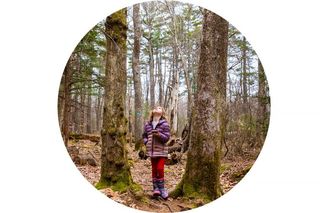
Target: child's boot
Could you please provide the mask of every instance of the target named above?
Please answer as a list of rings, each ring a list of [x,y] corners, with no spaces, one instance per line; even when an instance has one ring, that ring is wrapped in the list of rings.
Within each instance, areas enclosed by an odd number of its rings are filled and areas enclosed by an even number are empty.
[[[153,196],[156,197],[160,195],[161,195],[161,193],[158,186],[158,182],[157,179],[154,178],[153,181]]]
[[[157,185],[158,185],[161,195],[162,198],[166,200],[168,197],[168,192],[166,188],[164,186],[164,179],[158,179]]]

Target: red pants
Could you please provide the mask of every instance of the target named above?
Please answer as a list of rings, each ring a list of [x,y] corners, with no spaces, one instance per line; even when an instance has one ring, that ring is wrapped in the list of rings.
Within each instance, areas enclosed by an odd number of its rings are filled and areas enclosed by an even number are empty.
[[[156,158],[151,158],[152,168],[152,178],[163,179],[164,177],[164,169],[165,157],[154,157]]]

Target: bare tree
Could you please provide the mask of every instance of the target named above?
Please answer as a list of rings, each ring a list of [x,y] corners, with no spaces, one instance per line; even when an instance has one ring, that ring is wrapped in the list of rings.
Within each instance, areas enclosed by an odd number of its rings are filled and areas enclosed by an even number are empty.
[[[135,99],[134,103],[135,107],[134,114],[134,127],[135,131],[134,135],[135,141],[135,147],[137,151],[141,146],[142,145],[143,123],[143,110],[142,89],[141,85],[140,68],[140,44],[141,32],[140,13],[139,15],[140,9],[140,4],[137,4],[133,6],[133,14],[134,36],[134,41],[133,54],[132,61],[133,77],[134,85]]]

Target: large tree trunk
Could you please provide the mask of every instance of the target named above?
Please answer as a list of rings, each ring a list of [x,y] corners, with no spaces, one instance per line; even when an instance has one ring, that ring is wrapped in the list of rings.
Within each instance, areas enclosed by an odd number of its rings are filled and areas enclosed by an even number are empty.
[[[135,145],[135,149],[138,150],[142,145],[143,123],[143,109],[142,90],[141,86],[140,67],[140,44],[141,32],[140,13],[139,15],[140,9],[140,4],[137,4],[133,6],[133,13],[134,35],[134,42],[133,53],[132,64],[134,85],[135,99],[134,104],[135,108],[134,113],[134,125],[135,133],[134,131]]]
[[[106,26],[107,43],[106,69],[105,90],[105,99],[103,119],[103,127],[101,132],[102,142],[101,169],[101,174],[99,183],[97,184],[97,188],[102,188],[110,186],[113,190],[125,192],[132,184],[132,180],[125,147],[126,140],[127,127],[125,115],[126,78],[126,35],[127,27],[126,18],[127,10],[123,9],[107,17],[105,28]]]
[[[225,135],[226,97],[226,81],[227,59],[227,48],[228,22],[212,12],[204,10],[203,36],[201,46],[200,58],[198,74],[197,91],[197,95],[195,101],[195,114],[193,122],[193,130],[191,138],[191,143],[189,148],[186,169],[184,176],[174,192],[171,193],[173,197],[181,195],[188,197],[201,197],[209,201],[217,198],[222,195],[222,190],[220,184],[220,164],[221,144]]]
[[[72,71],[71,62],[73,59],[73,54],[72,54],[68,61],[66,66],[64,70],[64,81],[63,85],[64,91],[64,104],[63,109],[64,109],[63,113],[63,117],[62,132],[64,142],[66,147],[68,146],[69,132],[70,115],[71,103],[70,89],[71,83]]]
[[[258,143],[261,147],[266,137],[269,121],[269,116],[267,108],[267,106],[269,103],[268,94],[267,96],[267,91],[268,85],[267,87],[267,82],[263,67],[260,60],[258,60],[258,80],[259,84],[258,93],[258,120],[257,125],[258,123],[257,134]]]

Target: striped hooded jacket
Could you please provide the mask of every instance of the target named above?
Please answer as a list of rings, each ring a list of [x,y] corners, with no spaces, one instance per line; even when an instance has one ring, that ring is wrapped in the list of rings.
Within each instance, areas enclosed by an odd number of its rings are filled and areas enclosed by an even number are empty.
[[[144,144],[146,145],[147,155],[147,156],[152,157],[167,157],[168,155],[168,148],[166,144],[170,137],[170,128],[168,123],[165,119],[161,119],[157,125],[156,124],[155,130],[158,130],[159,134],[159,136],[152,135],[153,125],[152,126],[152,121],[149,121],[145,124],[143,136]]]

